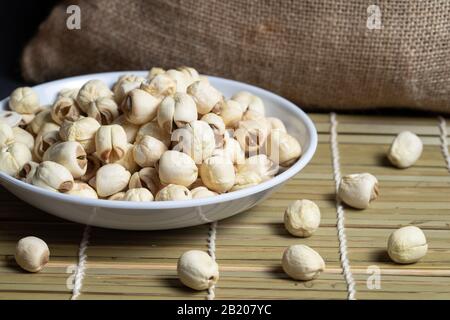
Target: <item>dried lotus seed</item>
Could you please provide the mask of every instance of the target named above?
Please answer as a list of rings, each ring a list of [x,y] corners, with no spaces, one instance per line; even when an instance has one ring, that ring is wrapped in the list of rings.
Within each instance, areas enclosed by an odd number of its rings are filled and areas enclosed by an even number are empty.
[[[186,251],[179,259],[177,266],[177,270],[180,281],[185,285],[196,290],[205,290],[216,284],[219,278],[219,268],[217,263],[205,252],[197,250]]]
[[[292,245],[284,252],[282,260],[282,266],[287,275],[296,280],[304,280],[302,281],[311,280],[317,278],[325,269],[325,263],[323,259],[316,251],[309,247],[305,245]]]
[[[378,180],[372,175],[368,173],[362,173],[360,174],[352,174],[342,177],[340,182],[338,191],[338,195],[343,202],[352,207],[359,209],[363,209],[367,208],[372,201],[378,198],[379,193]]]
[[[18,265],[23,269],[29,272],[35,273],[41,271],[49,261],[50,252],[48,247],[46,243],[42,240],[36,237],[30,236],[20,239],[16,246],[15,253],[15,259]]]
[[[390,257],[394,262],[402,264],[407,264],[414,263],[418,261],[426,255],[428,248],[426,237],[421,229],[415,226],[407,226],[399,229],[393,232],[390,236],[388,242],[388,253]]]

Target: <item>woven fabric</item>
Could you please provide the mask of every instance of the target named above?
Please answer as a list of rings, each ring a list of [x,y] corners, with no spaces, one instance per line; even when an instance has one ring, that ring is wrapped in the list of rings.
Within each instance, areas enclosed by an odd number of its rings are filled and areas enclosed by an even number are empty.
[[[301,1],[215,0],[203,1],[193,0],[77,0],[81,10],[81,30],[67,30],[66,25],[68,2],[57,6],[24,51],[22,59],[23,74],[26,79],[37,82],[79,74],[115,70],[147,69],[152,66],[173,67],[181,65],[193,66],[201,72],[251,83],[275,92],[309,109],[366,109],[376,107],[406,107],[450,113],[450,0],[412,1],[401,0],[379,1],[381,16],[381,29],[368,29],[368,7],[377,1],[345,0]]]

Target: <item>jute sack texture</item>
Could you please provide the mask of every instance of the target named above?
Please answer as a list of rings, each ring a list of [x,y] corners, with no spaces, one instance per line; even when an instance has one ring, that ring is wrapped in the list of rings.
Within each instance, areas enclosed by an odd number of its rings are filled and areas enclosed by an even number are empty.
[[[36,83],[63,77],[102,71],[147,69],[154,65],[169,68],[182,65],[193,66],[201,72],[251,83],[275,92],[311,110],[324,109],[367,109],[377,107],[404,107],[450,113],[450,1],[421,1],[391,0],[378,2],[380,15],[368,7],[377,3],[373,1],[348,0],[297,1],[217,0],[200,1],[195,0],[78,0],[58,4],[23,52],[22,66],[24,78]],[[81,30],[69,30],[66,25],[68,16],[67,8],[71,3],[81,7]],[[381,23],[380,28],[373,28],[374,12]]]

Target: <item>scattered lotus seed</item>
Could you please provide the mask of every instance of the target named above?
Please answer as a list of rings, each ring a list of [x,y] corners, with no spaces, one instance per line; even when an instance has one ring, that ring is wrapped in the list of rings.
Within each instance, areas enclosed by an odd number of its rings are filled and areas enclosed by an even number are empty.
[[[177,266],[177,270],[180,281],[185,285],[196,290],[205,290],[216,284],[219,278],[219,269],[218,265],[206,252],[197,250],[186,251],[179,259]]]
[[[340,199],[350,206],[359,209],[364,209],[368,207],[370,203],[378,197],[379,193],[378,180],[372,175],[368,173],[363,173],[359,174],[354,174],[348,175],[343,177],[340,182],[338,191],[338,195]]]
[[[392,143],[388,153],[388,158],[393,165],[399,168],[406,168],[414,165],[421,155],[423,150],[423,144],[421,139],[415,134],[409,131],[404,131],[399,133]]]
[[[308,237],[312,235],[318,228],[320,223],[321,215],[319,207],[313,202],[305,199],[306,200],[299,200],[295,201],[289,205],[285,212],[284,219],[284,223],[287,230],[293,235],[299,237]]]
[[[18,265],[25,270],[33,273],[38,272],[48,263],[50,254],[49,249],[46,243],[42,240],[38,238],[33,236],[29,236],[21,239],[17,244],[15,252],[15,259]]]
[[[282,266],[287,275],[296,280],[311,280],[317,278],[325,269],[325,263],[321,256],[317,252],[311,248],[305,245],[293,245],[286,249],[283,255],[282,262]]]
[[[402,264],[407,264],[414,263],[418,261],[426,255],[428,248],[426,237],[421,229],[415,226],[407,226],[399,229],[393,232],[390,236],[388,242],[388,253],[391,259],[395,262]]]

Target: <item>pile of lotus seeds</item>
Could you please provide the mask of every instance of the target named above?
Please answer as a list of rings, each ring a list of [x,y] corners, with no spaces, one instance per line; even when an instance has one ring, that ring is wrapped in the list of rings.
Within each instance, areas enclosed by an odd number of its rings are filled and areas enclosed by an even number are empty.
[[[88,198],[129,201],[160,201],[185,200],[209,197],[257,185],[274,177],[280,169],[289,167],[301,157],[302,149],[297,139],[288,134],[282,121],[274,117],[267,117],[263,100],[249,92],[241,91],[227,99],[192,67],[167,70],[152,68],[146,78],[129,74],[121,76],[111,89],[100,80],[90,80],[80,88],[69,88],[61,91],[52,105],[41,107],[37,93],[32,88],[24,87],[16,89],[11,95],[9,101],[10,111],[3,111],[0,115],[0,171],[34,185],[48,190]]]

